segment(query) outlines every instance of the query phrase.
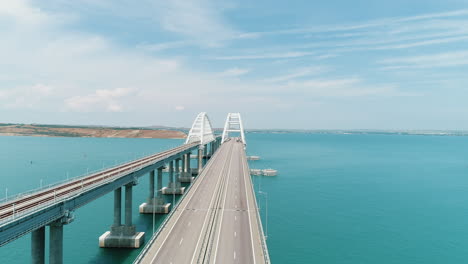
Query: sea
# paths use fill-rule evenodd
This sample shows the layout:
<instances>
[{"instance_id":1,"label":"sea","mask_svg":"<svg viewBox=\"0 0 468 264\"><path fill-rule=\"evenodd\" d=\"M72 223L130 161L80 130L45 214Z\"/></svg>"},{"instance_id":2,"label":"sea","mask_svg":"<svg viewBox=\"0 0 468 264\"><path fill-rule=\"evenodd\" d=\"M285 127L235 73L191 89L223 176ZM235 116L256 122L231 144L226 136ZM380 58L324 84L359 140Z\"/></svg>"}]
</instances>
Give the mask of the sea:
<instances>
[{"instance_id":1,"label":"sea","mask_svg":"<svg viewBox=\"0 0 468 264\"><path fill-rule=\"evenodd\" d=\"M366 264L437 263L468 263L468 136L454 136L381 134L287 133L260 132L246 133L247 155L259 155L262 160L249 162L250 168L279 170L277 176L252 176L269 252L272 263ZM181 145L183 140L170 139L84 138L36 137L18 137L0 136L0 198L45 186L140 157ZM98 237L110 229L113 219L113 194L110 193L74 211L76 220L64 227L64 263L132 263L141 249L104 249L98 247ZM166 216L140 215L137 207L147 199L148 177L144 176L133 190L133 221L139 231L145 231L147 241ZM31 263L29 234L0 248L0 263Z\"/></svg>"}]
</instances>

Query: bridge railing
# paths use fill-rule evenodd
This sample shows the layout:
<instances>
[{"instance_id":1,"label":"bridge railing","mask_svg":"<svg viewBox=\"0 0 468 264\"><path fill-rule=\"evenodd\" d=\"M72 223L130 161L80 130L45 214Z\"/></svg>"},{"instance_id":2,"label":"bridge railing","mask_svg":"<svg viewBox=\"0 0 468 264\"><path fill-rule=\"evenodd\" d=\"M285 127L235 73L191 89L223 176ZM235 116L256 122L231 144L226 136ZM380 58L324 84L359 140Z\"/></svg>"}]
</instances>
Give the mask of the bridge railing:
<instances>
[{"instance_id":1,"label":"bridge railing","mask_svg":"<svg viewBox=\"0 0 468 264\"><path fill-rule=\"evenodd\" d=\"M194 182L188 186L188 188L184 195L182 197L166 217L151 238L146 244L133 263L136 264L141 263L142 260L151 247L153 243L157 238L161 232L166 226L167 224L170 220L172 216L177 210L179 206L185 198L187 193L191 190L192 186L194 186L196 181L197 181L201 178L200 177L196 177ZM219 154L215 151L215 155ZM213 155L212 160L214 157Z\"/></svg>"},{"instance_id":2,"label":"bridge railing","mask_svg":"<svg viewBox=\"0 0 468 264\"><path fill-rule=\"evenodd\" d=\"M29 215L33 214L42 210L52 205L57 204L74 197L87 191L108 183L113 181L124 175L127 175L135 171L139 170L143 168L148 165L142 165L136 168L135 168L130 171L122 172L114 176L110 177L106 179L93 184L87 186L83 186L81 189L62 195L51 200L37 205L29 209L19 212L15 212L15 205L14 202L10 210L12 210L12 215L4 218L0 220L0 225L7 222ZM95 174L95 173L84 175L89 176ZM53 189L52 187L46 189Z\"/></svg>"},{"instance_id":3,"label":"bridge railing","mask_svg":"<svg viewBox=\"0 0 468 264\"><path fill-rule=\"evenodd\" d=\"M254 188L252 188L251 191L254 198L255 208L256 213L257 217L257 221L258 227L260 231L261 239L261 243L264 259L267 264L271 263L269 256L268 248L266 243L266 239L262 224L258 206L254 190ZM250 174L250 170L248 162L246 162L247 170ZM247 157L244 158L247 160Z\"/></svg>"},{"instance_id":4,"label":"bridge railing","mask_svg":"<svg viewBox=\"0 0 468 264\"><path fill-rule=\"evenodd\" d=\"M86 178L93 175L115 168L121 167L127 164L141 159L150 155L142 155L118 164L111 164L107 166L102 168L89 171L83 174L66 179L54 182L54 183L44 185L40 187L28 190L24 192L9 195L6 197L0 199L0 205L4 204L17 199L24 198L34 193L38 193L42 191L45 191L58 186L75 181Z\"/></svg>"},{"instance_id":5,"label":"bridge railing","mask_svg":"<svg viewBox=\"0 0 468 264\"><path fill-rule=\"evenodd\" d=\"M54 198L53 200L42 203L32 207L32 208L19 212L15 212L15 205L13 202L11 209L13 214L0 220L0 224L11 221L24 216L29 215L44 209L44 208L71 198L86 191L108 183L118 178L132 173L152 164L157 161L152 160L141 164L139 166L128 171L122 172L118 171L118 174L93 184L85 186L78 190L60 196L59 199ZM41 188L37 188L20 194L13 195L3 199L4 200L3 204L10 201L25 197L34 193L53 189L58 186L74 181L79 183L79 179L85 179L90 176L115 168L116 169L149 156L153 155L155 154L143 155L142 157L138 157L133 160L127 161L121 164L108 167L103 169L99 169L86 174L45 186ZM173 152L169 152L158 158L158 160L165 159L175 154Z\"/></svg>"}]
</instances>

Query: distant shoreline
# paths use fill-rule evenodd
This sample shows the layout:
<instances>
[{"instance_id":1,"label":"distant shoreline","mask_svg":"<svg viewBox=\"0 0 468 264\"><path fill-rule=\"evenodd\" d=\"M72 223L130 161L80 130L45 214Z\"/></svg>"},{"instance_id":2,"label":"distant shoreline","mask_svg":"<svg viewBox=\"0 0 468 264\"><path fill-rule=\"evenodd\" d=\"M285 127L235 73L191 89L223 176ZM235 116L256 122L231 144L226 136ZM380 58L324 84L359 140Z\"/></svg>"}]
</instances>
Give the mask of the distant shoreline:
<instances>
[{"instance_id":1,"label":"distant shoreline","mask_svg":"<svg viewBox=\"0 0 468 264\"><path fill-rule=\"evenodd\" d=\"M0 124L0 136L24 136L47 137L83 137L106 138L152 138L175 139L185 139L187 134L181 131L166 129L134 128L101 127L70 126L50 125L13 124Z\"/></svg>"}]
</instances>

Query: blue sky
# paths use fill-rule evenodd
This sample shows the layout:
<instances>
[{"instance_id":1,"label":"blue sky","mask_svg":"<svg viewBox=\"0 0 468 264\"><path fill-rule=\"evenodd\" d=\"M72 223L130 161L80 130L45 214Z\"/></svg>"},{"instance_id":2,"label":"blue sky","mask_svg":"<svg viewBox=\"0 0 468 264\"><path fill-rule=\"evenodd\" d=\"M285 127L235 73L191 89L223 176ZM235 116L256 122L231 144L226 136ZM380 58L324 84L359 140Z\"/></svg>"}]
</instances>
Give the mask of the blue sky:
<instances>
[{"instance_id":1,"label":"blue sky","mask_svg":"<svg viewBox=\"0 0 468 264\"><path fill-rule=\"evenodd\" d=\"M156 125L189 126L198 112L207 111L216 127L221 127L228 112L241 112L247 128L357 129L468 129L468 2L461 0L372 1L368 0L344 1L254 1L166 0L162 1L64 0L16 0L0 2L0 122L123 125Z\"/></svg>"}]
</instances>

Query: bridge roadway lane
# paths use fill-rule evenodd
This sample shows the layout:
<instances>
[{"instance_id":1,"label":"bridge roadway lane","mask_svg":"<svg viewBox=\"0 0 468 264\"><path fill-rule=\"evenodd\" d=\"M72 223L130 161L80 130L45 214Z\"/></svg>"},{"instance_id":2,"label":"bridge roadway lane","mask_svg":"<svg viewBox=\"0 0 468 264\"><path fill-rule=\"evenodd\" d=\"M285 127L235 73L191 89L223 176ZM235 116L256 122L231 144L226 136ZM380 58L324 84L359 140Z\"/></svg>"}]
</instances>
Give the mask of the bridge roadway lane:
<instances>
[{"instance_id":1,"label":"bridge roadway lane","mask_svg":"<svg viewBox=\"0 0 468 264\"><path fill-rule=\"evenodd\" d=\"M171 218L145 254L140 263L247 263L265 263L260 239L264 235L259 232L256 210L256 204L243 144L231 139L222 145L216 154L212 158L174 213Z\"/></svg>"},{"instance_id":2,"label":"bridge roadway lane","mask_svg":"<svg viewBox=\"0 0 468 264\"><path fill-rule=\"evenodd\" d=\"M194 184L168 222L151 246L141 261L141 263L213 263L265 263L261 246L260 235L256 218L255 204L252 191L245 188L252 188L244 151L242 143L231 140L224 143L208 164Z\"/></svg>"},{"instance_id":3,"label":"bridge roadway lane","mask_svg":"<svg viewBox=\"0 0 468 264\"><path fill-rule=\"evenodd\" d=\"M264 263L263 253L260 240L263 235L259 233L256 211L256 205L251 179L246 157L242 144L236 144L233 151L235 154L233 157L231 172L228 177L228 188L224 198L223 207L221 214L220 221L217 225L214 244L212 245L209 263Z\"/></svg>"},{"instance_id":4,"label":"bridge roadway lane","mask_svg":"<svg viewBox=\"0 0 468 264\"><path fill-rule=\"evenodd\" d=\"M142 263L189 263L197 261L197 253L199 249L204 232L207 228L208 220L210 211L214 203L216 195L223 177L219 177L226 169L232 146L231 144L223 144L204 169L172 216L171 219L161 232L141 262Z\"/></svg>"}]
</instances>

